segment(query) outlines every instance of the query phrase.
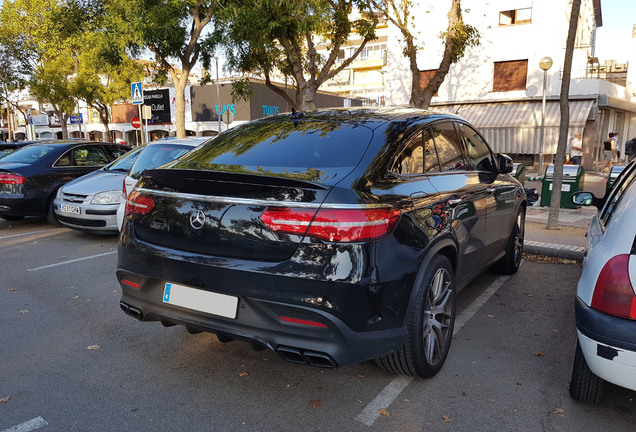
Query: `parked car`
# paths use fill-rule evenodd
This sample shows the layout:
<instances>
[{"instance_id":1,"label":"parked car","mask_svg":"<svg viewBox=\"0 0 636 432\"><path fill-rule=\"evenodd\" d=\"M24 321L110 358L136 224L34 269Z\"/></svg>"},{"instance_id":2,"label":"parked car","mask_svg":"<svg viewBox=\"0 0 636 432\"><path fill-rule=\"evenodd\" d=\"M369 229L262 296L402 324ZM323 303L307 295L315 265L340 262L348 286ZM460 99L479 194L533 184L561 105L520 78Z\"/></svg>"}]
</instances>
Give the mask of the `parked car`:
<instances>
[{"instance_id":1,"label":"parked car","mask_svg":"<svg viewBox=\"0 0 636 432\"><path fill-rule=\"evenodd\" d=\"M600 209L592 220L587 234L588 244L581 275L578 283L575 304L577 339L570 389L570 394L575 400L587 403L600 403L606 382L636 391L636 292L633 284L636 279L636 206L632 204L636 199L636 162L631 162L622 172L604 198L598 198L588 192L575 192L571 199L575 204L584 206L595 205Z\"/></svg>"},{"instance_id":2,"label":"parked car","mask_svg":"<svg viewBox=\"0 0 636 432\"><path fill-rule=\"evenodd\" d=\"M291 362L331 368L372 359L389 371L427 378L440 371L449 351L455 318L455 294L491 265L507 275L518 271L523 247L526 201L523 187L513 178L511 158L493 154L483 137L466 121L454 115L411 109L330 109L274 116L237 126L161 169L146 170L128 199L119 248L117 277L122 288L121 309L138 320L184 325L191 332L206 331L216 333L220 341L247 340L256 348L269 348Z\"/></svg>"},{"instance_id":3,"label":"parked car","mask_svg":"<svg viewBox=\"0 0 636 432\"><path fill-rule=\"evenodd\" d=\"M139 158L135 161L128 174L124 178L122 188L123 198L117 212L117 226L121 228L123 221L126 199L136 185L144 170L155 168L173 161L199 145L210 141L212 137L187 137L185 138L166 138L148 143Z\"/></svg>"},{"instance_id":4,"label":"parked car","mask_svg":"<svg viewBox=\"0 0 636 432\"><path fill-rule=\"evenodd\" d=\"M28 216L46 216L51 224L59 225L53 211L53 202L58 188L69 181L102 167L127 152L129 148L117 144L76 140L62 140L28 145L0 159L0 217L9 220L16 220Z\"/></svg>"},{"instance_id":5,"label":"parked car","mask_svg":"<svg viewBox=\"0 0 636 432\"><path fill-rule=\"evenodd\" d=\"M59 222L66 227L83 231L107 233L119 233L119 228L116 217L117 210L123 201L122 192L122 183L137 157L144 147L140 146L130 151L110 164L100 169L76 179L59 188L54 203L54 211Z\"/></svg>"}]
</instances>

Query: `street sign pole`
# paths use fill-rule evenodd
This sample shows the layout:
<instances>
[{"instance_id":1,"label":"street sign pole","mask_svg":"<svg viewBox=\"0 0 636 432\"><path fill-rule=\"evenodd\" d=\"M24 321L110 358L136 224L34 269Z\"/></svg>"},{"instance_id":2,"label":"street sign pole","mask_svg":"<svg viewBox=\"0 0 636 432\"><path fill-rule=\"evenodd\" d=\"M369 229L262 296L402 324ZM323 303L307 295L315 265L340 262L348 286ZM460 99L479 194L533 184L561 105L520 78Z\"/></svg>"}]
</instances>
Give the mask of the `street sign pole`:
<instances>
[{"instance_id":1,"label":"street sign pole","mask_svg":"<svg viewBox=\"0 0 636 432\"><path fill-rule=\"evenodd\" d=\"M140 122L140 128L142 145L145 144L145 140L143 124L142 107L144 101L142 83L140 82L131 83L131 97L133 105L138 105L138 109Z\"/></svg>"}]
</instances>

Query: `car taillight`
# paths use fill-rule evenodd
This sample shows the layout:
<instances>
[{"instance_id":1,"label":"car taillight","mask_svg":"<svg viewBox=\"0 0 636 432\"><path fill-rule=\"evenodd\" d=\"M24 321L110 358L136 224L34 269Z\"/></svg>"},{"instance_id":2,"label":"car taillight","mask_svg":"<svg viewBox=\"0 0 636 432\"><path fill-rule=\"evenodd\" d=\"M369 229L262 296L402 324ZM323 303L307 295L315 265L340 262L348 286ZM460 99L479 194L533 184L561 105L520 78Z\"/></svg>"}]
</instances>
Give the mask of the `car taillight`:
<instances>
[{"instance_id":1,"label":"car taillight","mask_svg":"<svg viewBox=\"0 0 636 432\"><path fill-rule=\"evenodd\" d=\"M20 184L24 184L25 180L25 177L19 175L9 174L0 174L0 184L8 184L13 185Z\"/></svg>"},{"instance_id":2,"label":"car taillight","mask_svg":"<svg viewBox=\"0 0 636 432\"><path fill-rule=\"evenodd\" d=\"M605 313L618 317L636 320L636 298L629 276L629 265L630 255L624 254L613 257L607 262L601 271L597 280L591 304L592 308Z\"/></svg>"},{"instance_id":3,"label":"car taillight","mask_svg":"<svg viewBox=\"0 0 636 432\"><path fill-rule=\"evenodd\" d=\"M128 198L126 202L125 213L128 214L135 214L142 215L150 213L154 207L154 200L150 197L142 195L137 191L133 191Z\"/></svg>"},{"instance_id":4,"label":"car taillight","mask_svg":"<svg viewBox=\"0 0 636 432\"><path fill-rule=\"evenodd\" d=\"M399 220L401 211L393 208L363 209L321 209L317 211L312 209L270 207L262 213L261 220L271 230L277 232L300 235L304 235L332 242L354 242L365 241L380 238L391 232Z\"/></svg>"}]
</instances>

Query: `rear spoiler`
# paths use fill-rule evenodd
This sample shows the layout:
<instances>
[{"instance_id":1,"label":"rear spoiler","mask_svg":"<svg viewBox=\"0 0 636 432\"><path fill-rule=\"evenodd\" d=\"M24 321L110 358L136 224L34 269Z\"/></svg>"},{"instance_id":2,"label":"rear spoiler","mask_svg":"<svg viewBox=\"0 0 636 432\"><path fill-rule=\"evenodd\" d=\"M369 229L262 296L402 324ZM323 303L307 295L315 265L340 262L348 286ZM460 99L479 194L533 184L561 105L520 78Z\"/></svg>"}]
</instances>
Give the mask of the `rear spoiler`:
<instances>
[{"instance_id":1,"label":"rear spoiler","mask_svg":"<svg viewBox=\"0 0 636 432\"><path fill-rule=\"evenodd\" d=\"M142 178L146 178L161 188L176 189L183 192L200 189L204 190L210 188L217 189L221 184L263 186L325 190L330 190L330 186L312 181L302 179L303 174L287 173L272 173L257 175L238 172L233 172L209 170L197 170L169 168L165 169L152 169L143 171Z\"/></svg>"}]
</instances>

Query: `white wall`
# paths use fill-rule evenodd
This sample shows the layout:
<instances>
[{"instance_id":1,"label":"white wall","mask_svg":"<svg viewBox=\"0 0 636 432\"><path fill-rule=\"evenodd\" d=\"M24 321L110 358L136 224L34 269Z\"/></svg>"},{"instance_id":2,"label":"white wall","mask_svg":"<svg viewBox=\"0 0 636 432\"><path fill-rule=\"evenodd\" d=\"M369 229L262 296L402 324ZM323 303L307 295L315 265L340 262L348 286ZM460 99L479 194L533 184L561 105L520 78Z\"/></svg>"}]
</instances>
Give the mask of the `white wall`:
<instances>
[{"instance_id":1,"label":"white wall","mask_svg":"<svg viewBox=\"0 0 636 432\"><path fill-rule=\"evenodd\" d=\"M560 77L564 58L569 18L568 9L570 5L569 0L493 0L486 2L479 0L463 0L462 9L470 11L463 14L464 22L476 27L481 35L480 46L468 49L463 59L453 65L433 102L492 100L527 97L525 91L503 92L492 92L492 83L494 68L493 62L528 59L527 87L534 87L537 97L541 97L543 72L538 65L541 57L550 56L554 63L548 74L548 95L558 95L560 90ZM438 35L446 29L450 1L442 0L432 6L422 7L415 13L419 34L418 41L424 41L424 48L418 55L418 66L420 70L437 69L442 56L443 42ZM396 28L391 28L389 39L389 53L387 63L387 104L407 104L410 96L411 76L408 62L397 45L402 41L401 33ZM532 6L532 23L507 26L499 26L499 12ZM585 70L589 49L575 50L573 70ZM593 17L587 16L580 20L582 34L589 39L592 29L588 27L594 22ZM591 0L583 0L582 13L592 14Z\"/></svg>"}]
</instances>

